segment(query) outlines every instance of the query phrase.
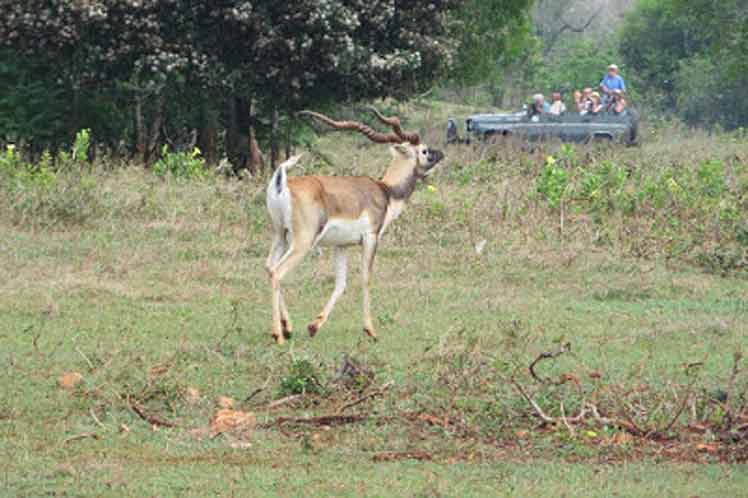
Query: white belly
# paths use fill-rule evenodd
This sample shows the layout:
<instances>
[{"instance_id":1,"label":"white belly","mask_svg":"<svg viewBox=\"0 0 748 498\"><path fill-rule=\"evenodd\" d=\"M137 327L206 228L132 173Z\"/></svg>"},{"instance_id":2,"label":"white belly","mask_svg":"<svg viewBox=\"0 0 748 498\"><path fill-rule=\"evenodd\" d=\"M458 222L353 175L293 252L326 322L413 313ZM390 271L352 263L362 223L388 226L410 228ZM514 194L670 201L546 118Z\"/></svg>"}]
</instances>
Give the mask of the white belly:
<instances>
[{"instance_id":1,"label":"white belly","mask_svg":"<svg viewBox=\"0 0 748 498\"><path fill-rule=\"evenodd\" d=\"M360 244L364 235L372 232L371 224L367 215L364 215L357 219L342 219L338 218L329 220L318 238L318 243L323 245L340 246Z\"/></svg>"}]
</instances>

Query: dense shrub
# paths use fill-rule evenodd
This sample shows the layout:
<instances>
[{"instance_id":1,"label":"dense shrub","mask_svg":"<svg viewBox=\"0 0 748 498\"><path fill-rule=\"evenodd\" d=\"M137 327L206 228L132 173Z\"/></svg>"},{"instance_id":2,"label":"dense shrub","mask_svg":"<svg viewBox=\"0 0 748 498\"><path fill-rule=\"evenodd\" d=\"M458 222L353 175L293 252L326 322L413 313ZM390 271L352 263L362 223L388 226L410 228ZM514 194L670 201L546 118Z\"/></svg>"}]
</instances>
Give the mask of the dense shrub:
<instances>
[{"instance_id":1,"label":"dense shrub","mask_svg":"<svg viewBox=\"0 0 748 498\"><path fill-rule=\"evenodd\" d=\"M178 179L191 179L204 178L208 173L204 159L201 156L201 152L199 148L195 148L190 152L170 152L168 146L164 145L162 149L162 156L153 166L153 170L156 175L163 176L169 175Z\"/></svg>"}]
</instances>

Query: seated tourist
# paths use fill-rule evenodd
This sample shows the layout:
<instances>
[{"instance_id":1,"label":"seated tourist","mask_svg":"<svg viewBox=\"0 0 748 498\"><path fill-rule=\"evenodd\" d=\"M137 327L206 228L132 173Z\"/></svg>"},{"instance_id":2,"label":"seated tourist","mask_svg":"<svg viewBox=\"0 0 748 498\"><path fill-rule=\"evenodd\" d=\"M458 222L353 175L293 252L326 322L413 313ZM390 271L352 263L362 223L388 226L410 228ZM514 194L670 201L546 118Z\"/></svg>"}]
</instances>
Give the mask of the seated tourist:
<instances>
[{"instance_id":1,"label":"seated tourist","mask_svg":"<svg viewBox=\"0 0 748 498\"><path fill-rule=\"evenodd\" d=\"M585 88L582 93L576 91L575 98L575 102L577 107L577 111L582 115L589 113L592 107L592 103L591 99L592 89L590 88ZM579 96L577 99L577 95Z\"/></svg>"},{"instance_id":2,"label":"seated tourist","mask_svg":"<svg viewBox=\"0 0 748 498\"><path fill-rule=\"evenodd\" d=\"M606 102L612 100L612 95L613 91L618 90L625 92L626 88L625 81L619 74L618 65L612 64L608 68L608 72L602 80L600 84L600 88L605 98Z\"/></svg>"},{"instance_id":3,"label":"seated tourist","mask_svg":"<svg viewBox=\"0 0 748 498\"><path fill-rule=\"evenodd\" d=\"M556 92L552 94L552 103L550 106L548 113L552 115L559 116L566 112L566 106L562 100L562 96L560 92Z\"/></svg>"},{"instance_id":4,"label":"seated tourist","mask_svg":"<svg viewBox=\"0 0 748 498\"><path fill-rule=\"evenodd\" d=\"M596 115L600 113L604 110L601 97L598 92L592 92L590 96L591 104L589 114Z\"/></svg>"},{"instance_id":5,"label":"seated tourist","mask_svg":"<svg viewBox=\"0 0 748 498\"><path fill-rule=\"evenodd\" d=\"M608 108L610 113L617 116L626 114L626 101L623 92L620 90L614 90L611 95L612 95L610 103Z\"/></svg>"},{"instance_id":6,"label":"seated tourist","mask_svg":"<svg viewBox=\"0 0 748 498\"><path fill-rule=\"evenodd\" d=\"M533 97L533 103L530 109L529 114L533 121L538 121L540 116L548 113L550 109L550 105L546 102L544 96L541 94L535 94Z\"/></svg>"}]
</instances>

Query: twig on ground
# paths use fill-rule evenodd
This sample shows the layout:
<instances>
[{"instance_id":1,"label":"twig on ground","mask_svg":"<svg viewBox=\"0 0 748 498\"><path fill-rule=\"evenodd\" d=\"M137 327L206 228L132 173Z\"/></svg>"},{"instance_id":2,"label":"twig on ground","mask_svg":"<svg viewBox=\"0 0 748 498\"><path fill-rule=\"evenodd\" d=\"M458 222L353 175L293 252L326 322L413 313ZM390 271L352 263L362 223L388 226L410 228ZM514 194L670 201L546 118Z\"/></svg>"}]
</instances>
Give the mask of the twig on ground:
<instances>
[{"instance_id":1,"label":"twig on ground","mask_svg":"<svg viewBox=\"0 0 748 498\"><path fill-rule=\"evenodd\" d=\"M535 371L537 364L546 359L553 359L571 351L571 343L567 342L562 348L556 351L542 353L529 365L529 371L532 377L538 382L548 384L561 384L566 382L566 380L558 381L554 381L549 378L545 379L538 376Z\"/></svg>"},{"instance_id":2,"label":"twig on ground","mask_svg":"<svg viewBox=\"0 0 748 498\"><path fill-rule=\"evenodd\" d=\"M670 421L661 432L665 434L669 432L672 427L674 426L678 419L685 409L687 405L688 401L691 397L691 389L692 385L689 385L688 389L684 394L683 398L678 409ZM654 432L660 432L659 430Z\"/></svg>"},{"instance_id":3,"label":"twig on ground","mask_svg":"<svg viewBox=\"0 0 748 498\"><path fill-rule=\"evenodd\" d=\"M646 431L642 430L635 422L630 415L625 409L621 409L623 410L619 410L625 419L626 425L620 424L625 428L636 435L640 436L647 435Z\"/></svg>"},{"instance_id":4,"label":"twig on ground","mask_svg":"<svg viewBox=\"0 0 748 498\"><path fill-rule=\"evenodd\" d=\"M157 416L153 415L147 414L141 406L136 403L131 403L131 408L140 418L154 426L168 427L171 428L178 427L178 424L163 419Z\"/></svg>"},{"instance_id":5,"label":"twig on ground","mask_svg":"<svg viewBox=\"0 0 748 498\"><path fill-rule=\"evenodd\" d=\"M91 408L90 408L89 412L95 423L100 427L105 428L105 426L99 419L96 415L93 407Z\"/></svg>"},{"instance_id":6,"label":"twig on ground","mask_svg":"<svg viewBox=\"0 0 748 498\"><path fill-rule=\"evenodd\" d=\"M338 413L341 413L347 409L357 405L369 399L374 397L383 395L385 391L389 389L395 382L391 381L382 386L382 387L372 391L360 397L355 400L345 404L338 410Z\"/></svg>"},{"instance_id":7,"label":"twig on ground","mask_svg":"<svg viewBox=\"0 0 748 498\"><path fill-rule=\"evenodd\" d=\"M76 347L75 349L79 354L86 362L89 366L90 370L94 372L95 368L93 364L90 360L80 349L81 348Z\"/></svg>"},{"instance_id":8,"label":"twig on ground","mask_svg":"<svg viewBox=\"0 0 748 498\"><path fill-rule=\"evenodd\" d=\"M245 403L251 401L253 398L264 390L265 389L261 387L256 389L246 397L244 401Z\"/></svg>"},{"instance_id":9,"label":"twig on ground","mask_svg":"<svg viewBox=\"0 0 748 498\"><path fill-rule=\"evenodd\" d=\"M377 453L371 459L376 462L384 462L404 460L409 460L428 461L433 460L433 454L421 451L408 451L404 452L389 452Z\"/></svg>"},{"instance_id":10,"label":"twig on ground","mask_svg":"<svg viewBox=\"0 0 748 498\"><path fill-rule=\"evenodd\" d=\"M66 438L63 442L63 445L72 442L80 440L89 438L96 439L100 439L101 436L99 434L92 432L87 432Z\"/></svg>"},{"instance_id":11,"label":"twig on ground","mask_svg":"<svg viewBox=\"0 0 748 498\"><path fill-rule=\"evenodd\" d=\"M263 409L268 410L274 409L284 405L290 403L300 400L304 398L304 394L298 394L294 395L291 395L271 402L264 406L257 408L259 410Z\"/></svg>"},{"instance_id":12,"label":"twig on ground","mask_svg":"<svg viewBox=\"0 0 748 498\"><path fill-rule=\"evenodd\" d=\"M576 435L576 431L574 429L569 423L565 414L565 411L563 402L561 402L560 405L561 419L565 426L568 430L571 436L573 437ZM580 411L580 416L584 411L584 406L581 413Z\"/></svg>"},{"instance_id":13,"label":"twig on ground","mask_svg":"<svg viewBox=\"0 0 748 498\"><path fill-rule=\"evenodd\" d=\"M724 428L728 431L734 423L736 418L733 407L733 400L736 396L735 388L736 380L740 371L740 363L742 359L742 353L738 351L733 354L733 365L726 392L727 396L724 403L726 411L725 417Z\"/></svg>"},{"instance_id":14,"label":"twig on ground","mask_svg":"<svg viewBox=\"0 0 748 498\"><path fill-rule=\"evenodd\" d=\"M549 416L545 414L538 404L531 398L517 381L511 378L510 381L515 387L522 396L530 405L541 420L546 423L551 424L556 424L556 419Z\"/></svg>"},{"instance_id":15,"label":"twig on ground","mask_svg":"<svg viewBox=\"0 0 748 498\"><path fill-rule=\"evenodd\" d=\"M334 426L360 422L369 419L369 414L354 414L352 415L326 415L322 416L305 418L285 417L280 417L270 424L268 425L297 424L303 424L323 426Z\"/></svg>"}]
</instances>

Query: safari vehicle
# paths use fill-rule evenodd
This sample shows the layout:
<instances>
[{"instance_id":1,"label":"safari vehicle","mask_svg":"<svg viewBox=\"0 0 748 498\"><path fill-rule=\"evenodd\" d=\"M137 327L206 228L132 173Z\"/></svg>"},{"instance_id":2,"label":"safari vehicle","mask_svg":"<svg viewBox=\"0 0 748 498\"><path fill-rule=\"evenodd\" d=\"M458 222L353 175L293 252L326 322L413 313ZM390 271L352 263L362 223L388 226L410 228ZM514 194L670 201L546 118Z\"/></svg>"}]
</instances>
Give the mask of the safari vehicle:
<instances>
[{"instance_id":1,"label":"safari vehicle","mask_svg":"<svg viewBox=\"0 0 748 498\"><path fill-rule=\"evenodd\" d=\"M461 138L455 119L449 119L447 127L447 143L468 143L473 140L494 141L510 137L516 137L529 141L557 140L580 143L599 142L621 143L631 145L637 144L638 126L638 114L634 108L628 108L621 116L607 113L581 115L575 112L567 112L559 116L546 114L531 116L527 110L514 113L494 114L477 114L469 116L465 119L466 138Z\"/></svg>"}]
</instances>

